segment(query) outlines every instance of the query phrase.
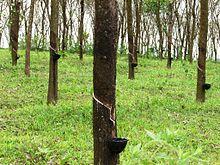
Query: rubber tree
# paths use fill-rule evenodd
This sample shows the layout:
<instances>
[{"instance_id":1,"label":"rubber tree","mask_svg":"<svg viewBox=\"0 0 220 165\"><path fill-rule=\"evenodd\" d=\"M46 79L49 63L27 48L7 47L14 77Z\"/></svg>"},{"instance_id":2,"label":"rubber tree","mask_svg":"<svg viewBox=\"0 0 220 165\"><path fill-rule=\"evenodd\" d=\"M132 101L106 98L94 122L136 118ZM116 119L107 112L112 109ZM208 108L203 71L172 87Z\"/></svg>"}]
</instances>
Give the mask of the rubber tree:
<instances>
[{"instance_id":1,"label":"rubber tree","mask_svg":"<svg viewBox=\"0 0 220 165\"><path fill-rule=\"evenodd\" d=\"M67 17L66 13L67 7L67 2L66 0L62 0L61 4L62 8L62 16L63 20L62 24L63 23L62 38L62 51L65 51L67 48Z\"/></svg>"},{"instance_id":2,"label":"rubber tree","mask_svg":"<svg viewBox=\"0 0 220 165\"><path fill-rule=\"evenodd\" d=\"M132 1L130 0L126 0L126 4L127 18L127 23L128 39L128 47L129 51L128 56L128 65L129 69L128 78L130 79L134 79L135 74L134 69L137 63L136 63L134 55L134 49L133 30L132 23L133 25L132 10Z\"/></svg>"},{"instance_id":3,"label":"rubber tree","mask_svg":"<svg viewBox=\"0 0 220 165\"><path fill-rule=\"evenodd\" d=\"M170 1L172 2L169 2L168 7L169 11L167 12L169 12L168 16L169 14L168 25L168 35L167 33L168 39L168 53L167 64L167 68L170 69L171 69L172 61L172 38L173 34L172 36L173 32L173 7L174 3L173 5L174 2Z\"/></svg>"},{"instance_id":4,"label":"rubber tree","mask_svg":"<svg viewBox=\"0 0 220 165\"><path fill-rule=\"evenodd\" d=\"M161 8L161 4L160 0L159 0L157 1L156 2L156 9L155 13L156 17L156 24L158 29L159 35L159 58L162 59L163 59L163 46L164 38L163 31L163 27L161 19L161 10L160 12Z\"/></svg>"},{"instance_id":5,"label":"rubber tree","mask_svg":"<svg viewBox=\"0 0 220 165\"><path fill-rule=\"evenodd\" d=\"M59 6L58 0L51 0L51 8L50 27L50 55L49 74L49 78L48 91L48 95L47 100L48 104L53 103L55 105L58 99L58 63L59 55L57 54L58 48L58 8L58 4Z\"/></svg>"},{"instance_id":6,"label":"rubber tree","mask_svg":"<svg viewBox=\"0 0 220 165\"><path fill-rule=\"evenodd\" d=\"M31 0L30 11L29 10L28 26L26 38L26 49L25 64L25 73L29 78L30 74L30 58L31 42L32 26L33 23L34 9L35 4L36 0Z\"/></svg>"},{"instance_id":7,"label":"rubber tree","mask_svg":"<svg viewBox=\"0 0 220 165\"><path fill-rule=\"evenodd\" d=\"M200 14L200 21L199 40L199 50L198 65L197 83L197 87L196 100L199 102L204 102L205 100L205 87L204 87L206 79L206 62L207 44L208 25L208 0L200 0L200 7L201 5Z\"/></svg>"},{"instance_id":8,"label":"rubber tree","mask_svg":"<svg viewBox=\"0 0 220 165\"><path fill-rule=\"evenodd\" d=\"M188 53L189 55L189 60L192 65L193 59L193 53L194 43L196 28L196 0L193 0L192 13L192 20L193 18L192 22L192 26L190 39L189 50L188 49L189 53Z\"/></svg>"},{"instance_id":9,"label":"rubber tree","mask_svg":"<svg viewBox=\"0 0 220 165\"><path fill-rule=\"evenodd\" d=\"M94 93L93 100L93 127L94 149L94 165L114 165L118 164L118 154L110 152L110 150L108 147L108 141L115 137L116 137L115 99L116 81L116 55L117 41L118 19L117 4L116 0L95 0L95 26L94 31L94 57L93 80Z\"/></svg>"},{"instance_id":10,"label":"rubber tree","mask_svg":"<svg viewBox=\"0 0 220 165\"><path fill-rule=\"evenodd\" d=\"M19 58L18 53L17 55L18 47L18 42L19 28L19 24L20 10L21 4L20 0L11 0L10 3L10 43L11 51L12 61L12 65L15 66L17 65L17 61Z\"/></svg>"},{"instance_id":11,"label":"rubber tree","mask_svg":"<svg viewBox=\"0 0 220 165\"><path fill-rule=\"evenodd\" d=\"M121 56L124 52L125 47L124 49L124 43L126 32L126 19L125 21L126 13L126 0L123 0L123 3L122 12L118 12L120 13L121 20L120 18L120 27L121 25L120 32L121 30L120 38L121 36L120 41L121 41L120 46L120 54Z\"/></svg>"},{"instance_id":12,"label":"rubber tree","mask_svg":"<svg viewBox=\"0 0 220 165\"><path fill-rule=\"evenodd\" d=\"M83 44L84 34L83 36L84 30L84 0L80 0L80 9L81 7L80 12L80 18L79 33L79 54L80 60L83 60Z\"/></svg>"},{"instance_id":13,"label":"rubber tree","mask_svg":"<svg viewBox=\"0 0 220 165\"><path fill-rule=\"evenodd\" d=\"M136 64L137 66L138 62L138 54L140 51L140 41L141 25L141 14L142 8L141 10L142 4L142 0L135 0L134 2L135 6L135 10L136 24L135 33L134 48L134 56Z\"/></svg>"}]
</instances>

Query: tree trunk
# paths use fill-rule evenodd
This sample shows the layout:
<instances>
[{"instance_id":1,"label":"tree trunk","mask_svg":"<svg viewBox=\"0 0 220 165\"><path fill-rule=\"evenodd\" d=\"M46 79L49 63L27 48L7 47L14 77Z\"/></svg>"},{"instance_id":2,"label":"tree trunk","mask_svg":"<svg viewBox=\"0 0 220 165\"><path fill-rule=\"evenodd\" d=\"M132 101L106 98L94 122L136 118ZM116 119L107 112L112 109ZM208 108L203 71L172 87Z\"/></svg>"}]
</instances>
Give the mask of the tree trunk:
<instances>
[{"instance_id":1,"label":"tree trunk","mask_svg":"<svg viewBox=\"0 0 220 165\"><path fill-rule=\"evenodd\" d=\"M138 57L137 57L139 52L140 52L139 48L141 47L139 47L140 41L139 43L140 39L139 41L140 36L140 32L141 28L140 30L141 18L141 12L142 0L135 0L135 4L136 18L136 28L135 35L134 50L134 56L136 64L137 66L138 62Z\"/></svg>"},{"instance_id":2,"label":"tree trunk","mask_svg":"<svg viewBox=\"0 0 220 165\"><path fill-rule=\"evenodd\" d=\"M31 42L32 26L33 20L34 10L35 0L31 0L30 10L28 23L28 27L26 39L26 50L25 65L25 73L29 78L30 74L30 58Z\"/></svg>"},{"instance_id":3,"label":"tree trunk","mask_svg":"<svg viewBox=\"0 0 220 165\"><path fill-rule=\"evenodd\" d=\"M19 22L20 10L21 2L18 0L11 0L10 3L11 1L10 12L10 24L11 22L10 31L10 43L11 49L12 61L12 65L15 66L17 65L17 61L19 58L18 53L17 55L18 47L18 42L19 26Z\"/></svg>"},{"instance_id":4,"label":"tree trunk","mask_svg":"<svg viewBox=\"0 0 220 165\"><path fill-rule=\"evenodd\" d=\"M216 40L214 35L213 33L212 40L214 53L214 60L217 61L217 52L215 40Z\"/></svg>"},{"instance_id":5,"label":"tree trunk","mask_svg":"<svg viewBox=\"0 0 220 165\"><path fill-rule=\"evenodd\" d=\"M80 60L83 60L83 45L84 35L83 37L84 29L84 0L81 0L80 3L81 8L80 19L79 34L79 45L80 43L79 48L79 54Z\"/></svg>"},{"instance_id":6,"label":"tree trunk","mask_svg":"<svg viewBox=\"0 0 220 165\"><path fill-rule=\"evenodd\" d=\"M199 51L198 66L198 70L197 85L197 89L196 100L199 102L204 102L205 100L205 91L204 86L206 78L206 61L207 43L208 23L208 0L201 0L200 3L201 7L200 16L200 26L199 43Z\"/></svg>"},{"instance_id":7,"label":"tree trunk","mask_svg":"<svg viewBox=\"0 0 220 165\"><path fill-rule=\"evenodd\" d=\"M157 1L157 5L156 16L156 22L159 33L159 58L162 59L163 59L163 33L161 21L160 14L160 10L161 6L160 1Z\"/></svg>"},{"instance_id":8,"label":"tree trunk","mask_svg":"<svg viewBox=\"0 0 220 165\"><path fill-rule=\"evenodd\" d=\"M57 53L58 49L58 0L51 0L51 8L50 27L50 58L49 75L48 94L48 96L47 101L49 105L51 103L56 104L56 103L58 99L58 57Z\"/></svg>"},{"instance_id":9,"label":"tree trunk","mask_svg":"<svg viewBox=\"0 0 220 165\"><path fill-rule=\"evenodd\" d=\"M118 15L117 14L116 0L95 0L95 23L94 46L94 60L93 77L94 92L93 103L93 126L94 148L94 165L114 165L118 164L118 154L112 153L108 147L108 143L111 139L116 137L115 104L116 72L116 68L117 28Z\"/></svg>"},{"instance_id":10,"label":"tree trunk","mask_svg":"<svg viewBox=\"0 0 220 165\"><path fill-rule=\"evenodd\" d=\"M173 2L170 2L169 5L169 17L168 32L168 52L167 67L169 69L171 69L172 61L172 55L171 57L172 51L172 41L173 25Z\"/></svg>"},{"instance_id":11,"label":"tree trunk","mask_svg":"<svg viewBox=\"0 0 220 165\"><path fill-rule=\"evenodd\" d=\"M67 36L66 38L67 34L66 36L67 25L67 21L66 10L66 2L67 4L66 0L62 0L62 11L63 21L63 25L62 40L62 51L64 52L66 50L67 46Z\"/></svg>"},{"instance_id":12,"label":"tree trunk","mask_svg":"<svg viewBox=\"0 0 220 165\"><path fill-rule=\"evenodd\" d=\"M191 34L190 42L189 47L190 45L189 50L189 60L191 64L193 61L193 54L194 40L195 35L196 21L196 15L195 10L196 4L196 0L193 0L192 14L193 20Z\"/></svg>"},{"instance_id":13,"label":"tree trunk","mask_svg":"<svg viewBox=\"0 0 220 165\"><path fill-rule=\"evenodd\" d=\"M191 23L191 9L190 11L191 7L191 0L187 1L189 0L186 0L186 36L185 47L184 56L184 60L187 60L187 57L189 60L189 55L190 43L190 39Z\"/></svg>"},{"instance_id":14,"label":"tree trunk","mask_svg":"<svg viewBox=\"0 0 220 165\"><path fill-rule=\"evenodd\" d=\"M123 10L122 8L123 12L122 10L121 21L121 37L120 50L120 54L121 56L124 52L124 48L125 50L124 46L124 42L126 31L126 23L125 19L126 9L126 0L123 0Z\"/></svg>"},{"instance_id":15,"label":"tree trunk","mask_svg":"<svg viewBox=\"0 0 220 165\"><path fill-rule=\"evenodd\" d=\"M41 1L42 16L41 25L41 37L39 41L38 48L37 48L38 50L41 44L41 48L44 49L45 47L46 34L45 33L45 28L46 14L47 6L48 4L47 3L43 3L43 1Z\"/></svg>"},{"instance_id":16,"label":"tree trunk","mask_svg":"<svg viewBox=\"0 0 220 165\"><path fill-rule=\"evenodd\" d=\"M132 21L133 23L132 14L132 5L131 0L127 0L126 2L127 8L126 6L127 14L127 21L128 37L128 46L129 50L128 59L129 71L128 78L130 79L134 79L134 72L135 62L136 62L134 56L134 51L133 38L133 34ZM132 65L133 63L134 65Z\"/></svg>"},{"instance_id":17,"label":"tree trunk","mask_svg":"<svg viewBox=\"0 0 220 165\"><path fill-rule=\"evenodd\" d=\"M5 25L1 26L0 27L0 46L1 48L1 43L2 37L3 29ZM5 4L1 3L0 9L0 13L2 13L3 11L3 5ZM0 22L4 21L2 19L2 15L0 14Z\"/></svg>"}]
</instances>

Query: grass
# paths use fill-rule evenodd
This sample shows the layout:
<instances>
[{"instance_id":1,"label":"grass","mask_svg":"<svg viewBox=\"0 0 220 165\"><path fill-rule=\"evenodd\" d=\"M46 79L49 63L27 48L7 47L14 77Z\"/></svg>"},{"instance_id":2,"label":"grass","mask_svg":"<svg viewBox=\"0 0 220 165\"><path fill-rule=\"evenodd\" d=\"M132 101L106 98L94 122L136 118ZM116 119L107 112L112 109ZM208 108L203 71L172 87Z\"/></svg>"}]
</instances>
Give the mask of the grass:
<instances>
[{"instance_id":1,"label":"grass","mask_svg":"<svg viewBox=\"0 0 220 165\"><path fill-rule=\"evenodd\" d=\"M219 73L220 63L207 62L207 82L212 83L212 89L206 92L207 99L204 104L199 104L195 102L196 83L196 62L192 66L187 62L175 61L171 70L166 69L166 61L157 60L142 58L139 59L139 66L136 71L136 80L127 80L127 57L118 57L117 70L117 113L118 133L120 137L127 137L129 141L128 145L120 157L120 161L122 165L147 164L169 164L173 165L198 164L220 164L220 78ZM24 74L24 55L19 61L17 67L12 67L10 63L10 55L8 50L0 50L0 160L0 164L93 164L92 113L92 66L93 62L91 56L86 56L83 62L79 61L77 55L68 54L65 58L61 58L59 62L59 103L55 106L47 106L46 103L48 79L48 58L49 54L46 52L37 53L32 51L31 66L31 77L27 78ZM22 50L19 54L25 54Z\"/></svg>"}]
</instances>

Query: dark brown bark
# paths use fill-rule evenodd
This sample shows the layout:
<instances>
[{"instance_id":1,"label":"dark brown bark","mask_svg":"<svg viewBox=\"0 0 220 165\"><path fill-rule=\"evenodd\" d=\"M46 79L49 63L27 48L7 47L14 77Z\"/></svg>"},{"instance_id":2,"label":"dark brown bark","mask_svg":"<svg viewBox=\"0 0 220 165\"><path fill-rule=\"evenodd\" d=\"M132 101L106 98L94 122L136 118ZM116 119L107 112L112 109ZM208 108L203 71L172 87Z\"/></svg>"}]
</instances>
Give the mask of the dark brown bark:
<instances>
[{"instance_id":1,"label":"dark brown bark","mask_svg":"<svg viewBox=\"0 0 220 165\"><path fill-rule=\"evenodd\" d=\"M56 59L54 58L55 54L58 50L58 0L51 0L51 8L50 27L50 58L49 73L49 77L48 92L48 96L47 101L49 105L51 103L56 104L58 98L58 59Z\"/></svg>"},{"instance_id":2,"label":"dark brown bark","mask_svg":"<svg viewBox=\"0 0 220 165\"><path fill-rule=\"evenodd\" d=\"M17 65L17 61L19 57L17 53L18 49L18 42L19 26L19 22L20 10L21 2L18 0L11 0L10 3L11 3L10 10L10 41L11 50L12 60L12 65L15 66Z\"/></svg>"},{"instance_id":3,"label":"dark brown bark","mask_svg":"<svg viewBox=\"0 0 220 165\"><path fill-rule=\"evenodd\" d=\"M135 0L135 4L136 20L136 25L135 34L134 49L134 56L136 64L137 66L138 64L138 53L140 52L139 48L140 48L139 46L140 42L139 42L141 27L140 28L141 22L141 12L142 0Z\"/></svg>"},{"instance_id":4,"label":"dark brown bark","mask_svg":"<svg viewBox=\"0 0 220 165\"><path fill-rule=\"evenodd\" d=\"M62 10L63 24L62 39L62 51L65 51L67 47L67 37L66 33L67 29L67 19L66 12L67 8L66 10L67 3L66 0L62 0Z\"/></svg>"},{"instance_id":5,"label":"dark brown bark","mask_svg":"<svg viewBox=\"0 0 220 165\"><path fill-rule=\"evenodd\" d=\"M29 78L30 74L30 58L31 42L32 26L33 21L34 9L35 1L37 0L31 0L30 10L29 14L28 27L26 39L26 50L25 65L25 73Z\"/></svg>"},{"instance_id":6,"label":"dark brown bark","mask_svg":"<svg viewBox=\"0 0 220 165\"><path fill-rule=\"evenodd\" d=\"M168 31L168 55L167 64L167 68L170 69L172 64L172 41L173 25L173 2L170 2L169 5L169 16Z\"/></svg>"},{"instance_id":7,"label":"dark brown bark","mask_svg":"<svg viewBox=\"0 0 220 165\"><path fill-rule=\"evenodd\" d=\"M69 46L72 47L73 45L73 41L72 43L73 37L73 33L72 35L73 29L73 11L74 13L73 9L74 11L73 3L70 3L70 7L69 16L70 16L69 21L70 26L69 29L70 27L70 32L68 38L69 42Z\"/></svg>"},{"instance_id":8,"label":"dark brown bark","mask_svg":"<svg viewBox=\"0 0 220 165\"><path fill-rule=\"evenodd\" d=\"M200 3L201 8L200 15L200 24L199 43L199 49L198 68L197 83L197 87L196 100L199 102L204 102L205 100L205 91L204 86L206 79L206 60L207 46L207 42L208 24L208 0L201 0Z\"/></svg>"},{"instance_id":9,"label":"dark brown bark","mask_svg":"<svg viewBox=\"0 0 220 165\"><path fill-rule=\"evenodd\" d=\"M79 54L80 60L83 60L83 43L84 35L83 37L84 33L83 35L84 31L84 0L81 0L80 2L81 10L80 15L80 19L79 34Z\"/></svg>"},{"instance_id":10,"label":"dark brown bark","mask_svg":"<svg viewBox=\"0 0 220 165\"><path fill-rule=\"evenodd\" d=\"M163 39L164 41L163 34L162 25L160 15L160 10L161 6L160 1L157 1L157 5L156 16L156 22L159 33L159 58L162 59L163 59Z\"/></svg>"},{"instance_id":11,"label":"dark brown bark","mask_svg":"<svg viewBox=\"0 0 220 165\"><path fill-rule=\"evenodd\" d=\"M133 38L133 34L132 21L133 23L132 14L132 5L131 0L127 0L126 3L127 7L126 5L127 17L127 21L128 37L128 47L129 51L128 58L129 71L128 78L130 79L134 79L134 65L131 65L136 63L134 56L134 51Z\"/></svg>"},{"instance_id":12,"label":"dark brown bark","mask_svg":"<svg viewBox=\"0 0 220 165\"><path fill-rule=\"evenodd\" d=\"M95 23L94 46L94 54L93 83L94 87L93 108L93 126L94 148L94 165L114 165L118 164L118 154L111 153L108 147L108 141L115 137L116 137L115 106L115 99L116 77L116 68L117 28L117 24L118 18L117 13L116 0L95 0Z\"/></svg>"}]
</instances>

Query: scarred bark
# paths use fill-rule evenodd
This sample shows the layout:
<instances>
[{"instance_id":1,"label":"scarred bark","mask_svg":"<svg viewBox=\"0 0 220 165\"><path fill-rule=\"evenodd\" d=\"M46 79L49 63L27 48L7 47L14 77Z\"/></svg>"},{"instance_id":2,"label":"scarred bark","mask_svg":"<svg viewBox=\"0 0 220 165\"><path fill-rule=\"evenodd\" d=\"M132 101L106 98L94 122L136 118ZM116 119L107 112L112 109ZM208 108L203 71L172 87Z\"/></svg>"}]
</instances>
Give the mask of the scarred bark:
<instances>
[{"instance_id":1,"label":"scarred bark","mask_svg":"<svg viewBox=\"0 0 220 165\"><path fill-rule=\"evenodd\" d=\"M197 85L197 89L196 100L199 102L204 102L205 100L205 91L204 86L206 79L206 60L207 46L207 42L208 24L208 0L201 0L200 3L201 7L200 16L200 24L199 43L199 49L198 68Z\"/></svg>"},{"instance_id":2,"label":"scarred bark","mask_svg":"<svg viewBox=\"0 0 220 165\"><path fill-rule=\"evenodd\" d=\"M95 0L95 31L94 38L95 36L94 45L94 54L93 83L94 87L93 108L93 126L94 148L94 165L114 165L118 164L118 154L111 153L107 145L109 140L110 140L116 136L115 111L115 100L116 78L116 52L117 44L116 46L117 38L117 24L118 18L116 4L116 0Z\"/></svg>"},{"instance_id":3,"label":"scarred bark","mask_svg":"<svg viewBox=\"0 0 220 165\"><path fill-rule=\"evenodd\" d=\"M55 59L54 56L55 54L58 50L58 0L51 0L51 9L50 28L50 57L49 76L48 93L48 97L47 101L49 105L51 103L56 104L56 103L58 99L58 59Z\"/></svg>"}]
</instances>

